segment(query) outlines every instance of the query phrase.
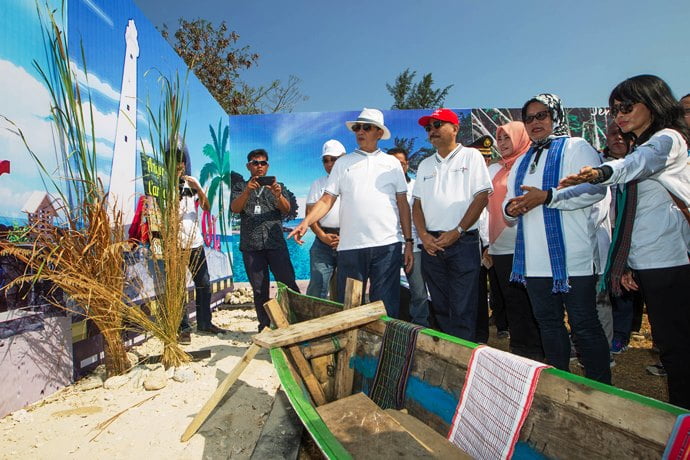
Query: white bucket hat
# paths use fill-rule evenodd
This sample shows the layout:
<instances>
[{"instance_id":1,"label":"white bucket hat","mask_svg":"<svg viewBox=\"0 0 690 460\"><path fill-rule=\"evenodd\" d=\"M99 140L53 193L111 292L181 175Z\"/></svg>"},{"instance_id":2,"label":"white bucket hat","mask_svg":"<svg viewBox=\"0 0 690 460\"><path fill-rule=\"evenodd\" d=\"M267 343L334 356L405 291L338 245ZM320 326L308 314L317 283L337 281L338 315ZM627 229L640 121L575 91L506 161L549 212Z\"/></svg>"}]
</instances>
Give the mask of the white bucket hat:
<instances>
[{"instance_id":1,"label":"white bucket hat","mask_svg":"<svg viewBox=\"0 0 690 460\"><path fill-rule=\"evenodd\" d=\"M342 143L337 140L331 139L324 143L322 149L322 157L329 156L335 157L339 157L345 154L346 150Z\"/></svg>"},{"instance_id":2,"label":"white bucket hat","mask_svg":"<svg viewBox=\"0 0 690 460\"><path fill-rule=\"evenodd\" d=\"M390 131L384 124L384 118L382 113L380 110L374 109L364 108L357 119L358 120L352 121L346 121L346 125L349 130L352 130L352 126L357 123L362 123L371 124L376 126L383 130L382 140L390 139L391 135Z\"/></svg>"}]
</instances>

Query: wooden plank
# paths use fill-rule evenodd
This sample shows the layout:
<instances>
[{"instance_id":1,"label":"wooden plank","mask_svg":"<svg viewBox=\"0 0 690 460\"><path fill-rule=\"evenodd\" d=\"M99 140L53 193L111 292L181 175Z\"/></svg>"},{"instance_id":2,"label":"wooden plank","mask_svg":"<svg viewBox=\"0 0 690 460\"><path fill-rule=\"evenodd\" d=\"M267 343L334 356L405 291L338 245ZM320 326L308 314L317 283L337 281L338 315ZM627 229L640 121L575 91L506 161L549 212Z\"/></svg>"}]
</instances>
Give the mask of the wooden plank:
<instances>
[{"instance_id":1,"label":"wooden plank","mask_svg":"<svg viewBox=\"0 0 690 460\"><path fill-rule=\"evenodd\" d=\"M202 408L193 419L181 437L181 441L185 442L191 438L201 426L213 410L222 399L260 349L256 344L251 344L239 362L235 365L231 371L222 382Z\"/></svg>"},{"instance_id":2,"label":"wooden plank","mask_svg":"<svg viewBox=\"0 0 690 460\"><path fill-rule=\"evenodd\" d=\"M405 458L409 459L426 458L439 458L432 449L421 443L398 422L382 410L372 401L362 393L358 393L319 407L317 411L333 434L344 446L354 459L389 458Z\"/></svg>"},{"instance_id":3,"label":"wooden plank","mask_svg":"<svg viewBox=\"0 0 690 460\"><path fill-rule=\"evenodd\" d=\"M315 405L319 406L326 403L325 395L321 386L318 380L314 375L310 365L302 353L298 345L291 345L287 347L287 354L291 357L314 401ZM288 322L279 303L274 299L270 299L264 306L277 328L275 331L280 331L282 327L288 329L291 327ZM254 343L257 343L256 338L264 334L269 332L265 330L254 338Z\"/></svg>"},{"instance_id":4,"label":"wooden plank","mask_svg":"<svg viewBox=\"0 0 690 460\"><path fill-rule=\"evenodd\" d=\"M435 431L430 427L414 417L404 412L393 409L387 409L383 412L394 419L420 443L436 456L440 458L471 459L472 457L463 450L453 444L440 434Z\"/></svg>"},{"instance_id":5,"label":"wooden plank","mask_svg":"<svg viewBox=\"0 0 690 460\"><path fill-rule=\"evenodd\" d=\"M303 353L307 359L310 359L326 355L335 353L344 348L348 340L346 336L343 334L334 337L312 342L308 345L302 347Z\"/></svg>"},{"instance_id":6,"label":"wooden plank","mask_svg":"<svg viewBox=\"0 0 690 460\"><path fill-rule=\"evenodd\" d=\"M611 392L601 391L585 383L562 377L547 370L541 374L535 393L532 408L522 429L520 439L536 446L548 455L562 454L563 446L569 446L569 456L586 459L616 456L620 455L631 458L652 458L660 456L676 419L675 414L628 399ZM454 394L459 394L466 375L467 364L473 350L463 345L421 333L417 340L417 354L421 351L428 353L425 359L415 359L415 367L420 367L416 373L413 367L413 374L425 381L439 383L435 371L439 364L435 365L429 361L434 358L440 363L446 362L453 367L449 368L451 375L444 371L439 387ZM420 407L410 410L411 414L427 423L438 426L438 418ZM382 337L386 322L378 321L362 327L367 332ZM447 432L449 426L445 423L437 428L442 432ZM456 382L451 389L451 381Z\"/></svg>"},{"instance_id":7,"label":"wooden plank","mask_svg":"<svg viewBox=\"0 0 690 460\"><path fill-rule=\"evenodd\" d=\"M370 304L336 313L324 317L306 321L272 330L265 330L261 333L253 337L254 343L266 348L284 347L316 338L358 327L359 326L376 320L385 314L385 308L382 302L378 301ZM280 308L276 302L276 307Z\"/></svg>"},{"instance_id":8,"label":"wooden plank","mask_svg":"<svg viewBox=\"0 0 690 460\"><path fill-rule=\"evenodd\" d=\"M272 409L262 429L261 434L257 442L251 455L250 459L259 460L274 458L293 460L297 459L299 453L303 426L295 411L291 406L283 390L279 389L277 392Z\"/></svg>"},{"instance_id":9,"label":"wooden plank","mask_svg":"<svg viewBox=\"0 0 690 460\"><path fill-rule=\"evenodd\" d=\"M352 394L352 390L354 378L354 371L350 366L350 361L355 352L358 335L358 331L354 330L346 333L347 343L345 347L339 352L336 366L335 389L335 394L334 396L336 400ZM343 306L343 311L350 310L359 307L362 301L362 295L363 285L361 281L348 278L346 282L345 295L345 302Z\"/></svg>"}]
</instances>

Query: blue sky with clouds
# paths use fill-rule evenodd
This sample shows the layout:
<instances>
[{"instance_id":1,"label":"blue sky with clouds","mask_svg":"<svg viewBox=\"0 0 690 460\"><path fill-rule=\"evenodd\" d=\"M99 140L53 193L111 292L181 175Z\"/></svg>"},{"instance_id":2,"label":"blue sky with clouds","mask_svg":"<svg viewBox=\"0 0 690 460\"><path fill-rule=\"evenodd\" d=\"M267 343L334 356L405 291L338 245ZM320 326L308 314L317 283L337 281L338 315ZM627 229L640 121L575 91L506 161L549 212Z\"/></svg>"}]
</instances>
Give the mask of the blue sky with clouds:
<instances>
[{"instance_id":1,"label":"blue sky with clouds","mask_svg":"<svg viewBox=\"0 0 690 460\"><path fill-rule=\"evenodd\" d=\"M137 28L140 51L138 62L138 87L139 135L148 143L145 109L147 99L153 108L158 107L160 90L159 78L161 74L170 77L178 70L183 78L186 70L183 62L163 39L143 13L130 0L71 0L65 3L69 9L66 19L71 57L78 79L84 83L81 50L83 46L89 77L88 85L93 99L94 119L98 157L99 172L107 188L109 182L125 48L124 32L129 19L134 19ZM0 21L0 113L23 130L30 146L39 156L49 171L54 170L56 163L54 132L48 116L51 103L48 91L33 64L34 59L46 69L44 48L34 0L18 0L7 3ZM45 190L44 184L19 137L8 130L12 126L4 120L0 120L0 156L11 161L11 173L0 176L0 217L5 217L4 221L21 220L26 216L20 209L35 190ZM212 142L208 124L217 126L220 119L227 125L227 116L192 74L188 80L187 142L191 155L193 171L196 176L207 159L202 154L203 146ZM53 8L61 5L61 0L52 0ZM63 15L58 11L58 20Z\"/></svg>"},{"instance_id":2,"label":"blue sky with clouds","mask_svg":"<svg viewBox=\"0 0 690 460\"><path fill-rule=\"evenodd\" d=\"M240 42L261 55L259 66L243 73L247 81L256 86L294 73L303 80L301 89L311 99L297 107L298 111L360 110L362 106L388 108L393 103L384 86L407 67L421 74L431 72L439 86L454 84L446 103L452 107L517 107L534 94L545 91L558 93L568 107L604 106L612 88L623 79L641 73L654 73L667 80L678 96L690 92L690 55L687 38L690 4L687 0L667 0L656 2L641 0L583 0L576 2L439 0L432 2L392 0L334 2L319 0L267 0L248 2L217 0L194 2L183 0L134 0L155 24L176 25L179 17L190 19L200 17L215 21L226 20L240 35Z\"/></svg>"}]
</instances>

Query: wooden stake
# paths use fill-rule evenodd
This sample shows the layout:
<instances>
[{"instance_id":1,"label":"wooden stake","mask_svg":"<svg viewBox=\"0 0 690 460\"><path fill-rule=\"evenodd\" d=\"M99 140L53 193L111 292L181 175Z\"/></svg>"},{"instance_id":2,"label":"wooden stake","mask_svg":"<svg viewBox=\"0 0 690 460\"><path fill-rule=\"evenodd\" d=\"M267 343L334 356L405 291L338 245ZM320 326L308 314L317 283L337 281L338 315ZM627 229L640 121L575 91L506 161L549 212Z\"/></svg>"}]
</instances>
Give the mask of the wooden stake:
<instances>
[{"instance_id":1,"label":"wooden stake","mask_svg":"<svg viewBox=\"0 0 690 460\"><path fill-rule=\"evenodd\" d=\"M337 358L335 388L335 400L348 396L352 393L354 375L354 371L350 368L349 363L351 358L354 354L356 349L358 329L353 330L345 333L346 339L346 343L342 350L338 353ZM346 282L345 295L344 310L359 306L362 300L362 295L363 285L361 281L348 278Z\"/></svg>"},{"instance_id":2,"label":"wooden stake","mask_svg":"<svg viewBox=\"0 0 690 460\"><path fill-rule=\"evenodd\" d=\"M347 344L347 339L343 333L342 335L338 335L333 338L324 339L312 342L312 343L302 348L303 353L307 359L311 359L335 353L341 350Z\"/></svg>"},{"instance_id":3,"label":"wooden stake","mask_svg":"<svg viewBox=\"0 0 690 460\"><path fill-rule=\"evenodd\" d=\"M327 402L322 388L318 380L313 373L310 365L300 349L299 345L291 345L286 347L287 352L292 358L297 368L299 373L302 377L309 392L316 406L324 405ZM277 328L284 328L290 326L279 303L275 299L271 299L263 305Z\"/></svg>"},{"instance_id":4,"label":"wooden stake","mask_svg":"<svg viewBox=\"0 0 690 460\"><path fill-rule=\"evenodd\" d=\"M181 438L181 442L186 442L194 435L232 386L250 362L262 347L252 343L243 356L217 388L210 398L196 415L183 434Z\"/></svg>"}]
</instances>

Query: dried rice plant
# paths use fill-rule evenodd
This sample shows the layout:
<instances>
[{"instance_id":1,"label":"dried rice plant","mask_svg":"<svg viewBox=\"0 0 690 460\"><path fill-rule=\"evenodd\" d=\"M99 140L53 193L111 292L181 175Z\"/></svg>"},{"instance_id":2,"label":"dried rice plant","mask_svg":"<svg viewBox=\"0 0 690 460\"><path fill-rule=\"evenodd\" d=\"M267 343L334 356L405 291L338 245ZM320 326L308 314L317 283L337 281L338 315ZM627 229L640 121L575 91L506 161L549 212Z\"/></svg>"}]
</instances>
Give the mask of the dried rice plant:
<instances>
[{"instance_id":1,"label":"dried rice plant","mask_svg":"<svg viewBox=\"0 0 690 460\"><path fill-rule=\"evenodd\" d=\"M46 6L47 16L40 14L45 46L50 62L48 70L34 62L51 94L51 114L63 151L64 162L63 169L67 190L59 183L55 172L48 171L30 145L23 132L9 120L42 174L62 203L63 225L33 230L34 243L29 247L20 247L8 242L0 242L0 254L13 256L27 265L25 273L8 283L6 288L43 279L53 284L52 295L61 289L78 307L70 307L66 299L51 296L54 306L82 314L92 321L103 335L105 343L106 368L109 376L124 373L129 367L122 336L125 326L144 330L159 338L164 344L163 364L167 367L176 366L190 359L178 345L177 336L186 290L186 267L190 252L181 249L177 241L179 222L177 199L176 180L166 180L165 191L158 201L162 219L161 236L164 250L163 269L157 271L156 278L164 288L152 317L124 297L126 277L124 254L131 244L123 240L124 232L121 213L107 209L107 196L98 177L96 161L96 140L90 91L83 98L79 82L70 65L70 58L65 36L58 26L53 13ZM167 138L168 146L179 136L182 110L179 79L172 84L165 79L167 91L151 132L158 132L161 147ZM173 160L164 159L168 178L176 178L177 158L172 154ZM83 72L88 76L82 47Z\"/></svg>"}]
</instances>

